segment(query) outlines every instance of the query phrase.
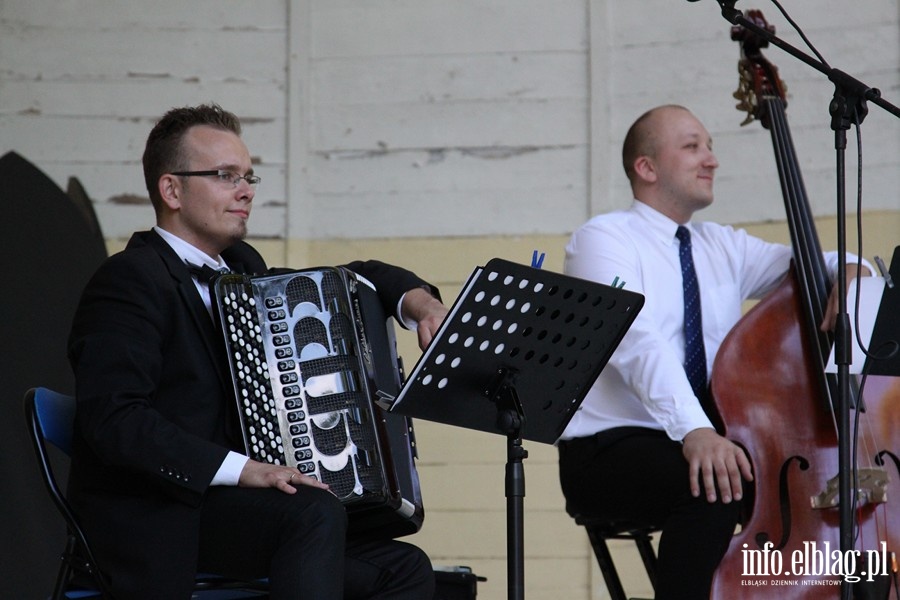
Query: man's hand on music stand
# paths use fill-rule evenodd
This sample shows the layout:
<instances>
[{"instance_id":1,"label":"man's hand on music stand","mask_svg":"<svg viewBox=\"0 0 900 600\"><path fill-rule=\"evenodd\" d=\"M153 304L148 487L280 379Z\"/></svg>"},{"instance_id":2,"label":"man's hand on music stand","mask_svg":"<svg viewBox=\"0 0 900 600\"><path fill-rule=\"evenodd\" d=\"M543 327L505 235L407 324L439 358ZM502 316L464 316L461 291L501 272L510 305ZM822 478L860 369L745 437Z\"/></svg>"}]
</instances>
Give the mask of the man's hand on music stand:
<instances>
[{"instance_id":1,"label":"man's hand on music stand","mask_svg":"<svg viewBox=\"0 0 900 600\"><path fill-rule=\"evenodd\" d=\"M403 316L413 320L417 323L417 333L420 348L424 350L430 343L449 311L445 305L424 288L417 288L405 293L401 308Z\"/></svg>"}]
</instances>

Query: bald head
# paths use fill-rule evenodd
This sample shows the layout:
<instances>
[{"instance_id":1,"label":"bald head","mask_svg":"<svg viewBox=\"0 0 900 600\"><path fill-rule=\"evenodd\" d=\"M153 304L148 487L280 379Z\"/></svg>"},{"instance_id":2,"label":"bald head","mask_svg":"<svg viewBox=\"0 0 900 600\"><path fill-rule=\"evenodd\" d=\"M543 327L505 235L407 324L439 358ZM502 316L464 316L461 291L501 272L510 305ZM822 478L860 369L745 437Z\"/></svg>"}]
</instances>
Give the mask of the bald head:
<instances>
[{"instance_id":1,"label":"bald head","mask_svg":"<svg viewBox=\"0 0 900 600\"><path fill-rule=\"evenodd\" d=\"M690 114L689 110L683 106L671 104L659 106L649 110L639 117L628 130L623 145L622 155L624 168L627 176L633 188L636 176L634 168L635 161L642 156L655 157L657 151L662 120L673 112L682 111Z\"/></svg>"}]
</instances>

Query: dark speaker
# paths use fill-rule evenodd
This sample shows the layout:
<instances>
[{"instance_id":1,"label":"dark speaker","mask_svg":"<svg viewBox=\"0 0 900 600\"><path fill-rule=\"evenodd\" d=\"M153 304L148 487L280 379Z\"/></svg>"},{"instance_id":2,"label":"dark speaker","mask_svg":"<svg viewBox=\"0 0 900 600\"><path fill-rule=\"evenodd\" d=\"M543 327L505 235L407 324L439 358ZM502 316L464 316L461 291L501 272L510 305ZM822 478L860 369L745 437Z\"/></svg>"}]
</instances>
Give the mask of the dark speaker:
<instances>
[{"instance_id":1,"label":"dark speaker","mask_svg":"<svg viewBox=\"0 0 900 600\"><path fill-rule=\"evenodd\" d=\"M475 575L469 567L458 566L447 568L435 568L436 586L434 600L475 600L477 595L477 582L486 580L486 578Z\"/></svg>"}]
</instances>

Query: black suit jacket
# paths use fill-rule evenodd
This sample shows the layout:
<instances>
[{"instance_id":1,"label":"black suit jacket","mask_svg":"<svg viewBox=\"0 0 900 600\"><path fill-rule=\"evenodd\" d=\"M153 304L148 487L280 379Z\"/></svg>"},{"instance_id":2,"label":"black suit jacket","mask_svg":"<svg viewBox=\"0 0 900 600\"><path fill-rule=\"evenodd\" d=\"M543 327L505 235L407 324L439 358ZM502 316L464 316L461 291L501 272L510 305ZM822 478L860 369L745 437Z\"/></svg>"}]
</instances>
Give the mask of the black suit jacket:
<instances>
[{"instance_id":1,"label":"black suit jacket","mask_svg":"<svg viewBox=\"0 0 900 600\"><path fill-rule=\"evenodd\" d=\"M106 573L120 582L150 581L154 578L193 577L197 559L199 515L205 492L230 448L241 452L238 435L231 435L236 423L233 390L220 333L214 326L184 263L159 235L152 231L135 233L124 251L107 259L86 286L74 319L69 341L69 356L76 380L77 411L73 461L69 483L69 498ZM393 315L402 293L427 284L409 271L374 261L346 265L374 283L387 312ZM241 242L221 254L236 272L265 273L265 261L251 245Z\"/></svg>"}]
</instances>

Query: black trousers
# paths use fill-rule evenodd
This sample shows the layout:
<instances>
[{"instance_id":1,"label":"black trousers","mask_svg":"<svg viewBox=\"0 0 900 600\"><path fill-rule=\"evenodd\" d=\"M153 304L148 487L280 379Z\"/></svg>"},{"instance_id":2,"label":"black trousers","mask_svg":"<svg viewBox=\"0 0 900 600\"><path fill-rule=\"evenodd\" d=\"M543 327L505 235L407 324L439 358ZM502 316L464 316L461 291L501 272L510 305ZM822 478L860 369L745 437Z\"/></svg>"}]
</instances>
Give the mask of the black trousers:
<instances>
[{"instance_id":1,"label":"black trousers","mask_svg":"<svg viewBox=\"0 0 900 600\"><path fill-rule=\"evenodd\" d=\"M268 577L271 585L270 598L274 600L432 600L434 593L434 574L428 557L416 546L393 540L363 543L346 542L347 518L345 508L331 493L306 486L297 486L298 494L290 495L274 489L247 489L231 487L217 487L210 490L202 512L199 570L231 577L252 578Z\"/></svg>"},{"instance_id":2,"label":"black trousers","mask_svg":"<svg viewBox=\"0 0 900 600\"><path fill-rule=\"evenodd\" d=\"M704 496L695 499L690 492L688 476L689 465L683 456L681 444L670 440L664 432L632 427L603 431L595 436L559 442L560 481L569 513L632 522L639 525L651 525L661 529L658 553L658 584L656 600L700 600L708 597L714 571L727 549L740 515L740 503L709 503Z\"/></svg>"}]
</instances>

